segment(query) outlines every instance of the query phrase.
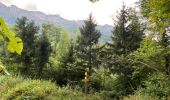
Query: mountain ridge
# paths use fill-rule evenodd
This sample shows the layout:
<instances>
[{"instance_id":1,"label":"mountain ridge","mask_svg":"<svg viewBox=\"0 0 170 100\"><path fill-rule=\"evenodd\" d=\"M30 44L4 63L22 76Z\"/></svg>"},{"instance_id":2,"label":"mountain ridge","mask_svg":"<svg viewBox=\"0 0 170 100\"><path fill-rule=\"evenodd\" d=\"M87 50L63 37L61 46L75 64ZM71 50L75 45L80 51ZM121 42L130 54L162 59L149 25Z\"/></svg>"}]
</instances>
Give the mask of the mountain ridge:
<instances>
[{"instance_id":1,"label":"mountain ridge","mask_svg":"<svg viewBox=\"0 0 170 100\"><path fill-rule=\"evenodd\" d=\"M0 15L3 19L4 18L8 25L16 24L15 23L17 18L19 18L23 16L24 16L31 20L35 21L36 24L41 25L43 23L51 23L66 29L72 34L74 34L73 32L74 30L78 30L80 26L81 27L84 23L84 20L68 20L63 18L59 15L48 15L42 12L38 11L30 11L19 8L16 6L15 5L7 6L4 4L0 2ZM111 32L112 28L113 27L107 24L103 25L99 25L98 24L97 29L101 31L102 35L100 40L101 42L105 42L109 40L110 40Z\"/></svg>"}]
</instances>

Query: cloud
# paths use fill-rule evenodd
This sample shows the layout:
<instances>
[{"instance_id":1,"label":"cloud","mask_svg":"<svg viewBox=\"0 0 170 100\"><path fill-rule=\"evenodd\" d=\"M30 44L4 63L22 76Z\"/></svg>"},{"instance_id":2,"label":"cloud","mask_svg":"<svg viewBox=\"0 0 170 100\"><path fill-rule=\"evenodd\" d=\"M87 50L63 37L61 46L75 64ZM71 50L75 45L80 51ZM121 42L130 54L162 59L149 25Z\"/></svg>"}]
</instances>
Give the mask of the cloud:
<instances>
[{"instance_id":1,"label":"cloud","mask_svg":"<svg viewBox=\"0 0 170 100\"><path fill-rule=\"evenodd\" d=\"M124 1L127 6L132 6L132 4L139 0L99 0L98 2L94 3L92 3L88 0L0 0L0 1L9 2L7 3L11 2L12 5L15 5L20 8L32 11L41 11L47 14L58 14L62 17L69 20L83 20L88 18L89 13L93 13L97 23L100 24L108 24L112 25L113 23L113 22L112 18L118 14L116 12L120 10L122 6L122 2Z\"/></svg>"},{"instance_id":2,"label":"cloud","mask_svg":"<svg viewBox=\"0 0 170 100\"><path fill-rule=\"evenodd\" d=\"M11 1L13 0L0 0L0 2L7 4L11 4Z\"/></svg>"},{"instance_id":3,"label":"cloud","mask_svg":"<svg viewBox=\"0 0 170 100\"><path fill-rule=\"evenodd\" d=\"M24 8L24 9L32 11L37 11L38 10L36 5L34 4L27 4Z\"/></svg>"}]
</instances>

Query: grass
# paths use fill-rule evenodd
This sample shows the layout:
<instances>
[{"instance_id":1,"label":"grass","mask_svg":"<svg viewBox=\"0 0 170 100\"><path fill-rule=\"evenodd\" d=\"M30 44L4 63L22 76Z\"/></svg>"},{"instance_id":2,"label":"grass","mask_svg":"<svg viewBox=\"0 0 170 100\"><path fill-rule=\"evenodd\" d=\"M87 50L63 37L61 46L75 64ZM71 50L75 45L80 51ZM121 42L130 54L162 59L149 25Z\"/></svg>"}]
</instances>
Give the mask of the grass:
<instances>
[{"instance_id":1,"label":"grass","mask_svg":"<svg viewBox=\"0 0 170 100\"><path fill-rule=\"evenodd\" d=\"M17 76L0 76L0 100L103 100L99 95L99 93L88 94L85 98L84 94L80 90L76 89L72 89L68 86L62 87L57 86L53 83L49 81L39 80L24 79L21 77Z\"/></svg>"}]
</instances>

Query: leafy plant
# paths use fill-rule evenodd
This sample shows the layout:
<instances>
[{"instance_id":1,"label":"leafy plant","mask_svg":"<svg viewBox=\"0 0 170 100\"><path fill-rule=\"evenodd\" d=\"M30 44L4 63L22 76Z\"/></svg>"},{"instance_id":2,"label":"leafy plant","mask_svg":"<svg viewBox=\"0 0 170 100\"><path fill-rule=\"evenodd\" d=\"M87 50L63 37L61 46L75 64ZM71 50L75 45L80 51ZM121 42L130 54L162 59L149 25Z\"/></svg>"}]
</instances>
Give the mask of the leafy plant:
<instances>
[{"instance_id":1,"label":"leafy plant","mask_svg":"<svg viewBox=\"0 0 170 100\"><path fill-rule=\"evenodd\" d=\"M22 40L20 38L15 36L15 33L10 30L5 23L4 19L3 21L3 18L0 17L0 39L4 41L7 41L8 43L8 50L13 53L16 52L16 53L21 54L23 47Z\"/></svg>"},{"instance_id":2,"label":"leafy plant","mask_svg":"<svg viewBox=\"0 0 170 100\"><path fill-rule=\"evenodd\" d=\"M20 38L15 36L15 33L10 30L5 23L4 19L0 17L0 40L5 41L9 42L8 43L8 47L7 45L9 51L13 53L15 52L20 55L21 55L22 49L23 51L23 47L22 40ZM10 74L8 72L2 64L0 64L0 72L3 71L8 75Z\"/></svg>"}]
</instances>

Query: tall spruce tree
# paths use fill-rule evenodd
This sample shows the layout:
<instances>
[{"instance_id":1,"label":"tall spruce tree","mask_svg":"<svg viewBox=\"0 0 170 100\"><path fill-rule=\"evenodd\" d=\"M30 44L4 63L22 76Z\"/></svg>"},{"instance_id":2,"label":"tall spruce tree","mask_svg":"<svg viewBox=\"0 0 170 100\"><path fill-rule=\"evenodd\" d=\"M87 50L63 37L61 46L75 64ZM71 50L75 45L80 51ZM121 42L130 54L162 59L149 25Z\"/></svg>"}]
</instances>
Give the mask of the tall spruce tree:
<instances>
[{"instance_id":1,"label":"tall spruce tree","mask_svg":"<svg viewBox=\"0 0 170 100\"><path fill-rule=\"evenodd\" d=\"M119 79L120 83L119 89L123 89L124 91L124 92L120 94L125 95L133 92L133 90L137 88L134 81L136 80L132 80L132 75L134 68L133 70L132 64L129 60L129 56L128 55L140 47L140 43L142 39L143 33L143 31L140 23L138 17L137 17L135 12L131 9L127 9L124 4L121 10L118 16L117 15L117 20L115 20L115 24L112 33L113 33L112 38L112 42L110 43L108 43L108 53L112 55L111 60L108 65L111 67L112 72L118 75L119 75Z\"/></svg>"},{"instance_id":2,"label":"tall spruce tree","mask_svg":"<svg viewBox=\"0 0 170 100\"><path fill-rule=\"evenodd\" d=\"M101 35L100 31L96 30L96 27L97 25L94 20L92 16L92 14L90 14L88 19L84 21L84 27L83 25L80 29L81 37L79 41L78 48L78 58L79 58L81 62L81 66L89 69L89 72L91 72L92 66L96 65L94 64L95 60L95 53L96 51L94 47L98 42L98 38L99 39Z\"/></svg>"},{"instance_id":3,"label":"tall spruce tree","mask_svg":"<svg viewBox=\"0 0 170 100\"><path fill-rule=\"evenodd\" d=\"M37 56L37 72L39 77L41 77L43 70L43 69L47 64L49 60L49 57L52 51L50 42L48 38L48 33L47 35L46 28L47 27L44 23L42 26L42 34L41 34L37 44L38 49L37 47L37 54L36 52Z\"/></svg>"},{"instance_id":4,"label":"tall spruce tree","mask_svg":"<svg viewBox=\"0 0 170 100\"><path fill-rule=\"evenodd\" d=\"M125 6L124 4L120 12L121 13L117 16L117 20L114 21L116 21L112 32L112 43L109 43L109 45L112 49L114 54L119 55L123 55L121 54L125 55L129 54L129 53L134 51L138 48L139 48L141 40L142 40L143 34L143 30L141 26L141 22L140 24L139 19L137 16L135 11L131 9L127 9Z\"/></svg>"},{"instance_id":5,"label":"tall spruce tree","mask_svg":"<svg viewBox=\"0 0 170 100\"><path fill-rule=\"evenodd\" d=\"M24 45L23 52L22 51L21 56L18 57L17 61L21 62L23 65L23 67L21 71L22 73L26 74L30 71L31 67L33 67L35 64L35 50L36 38L36 34L37 34L39 29L35 24L33 21L29 21L26 17L21 17L23 18L18 18L16 22L15 29L17 34L23 41L23 47Z\"/></svg>"}]
</instances>

